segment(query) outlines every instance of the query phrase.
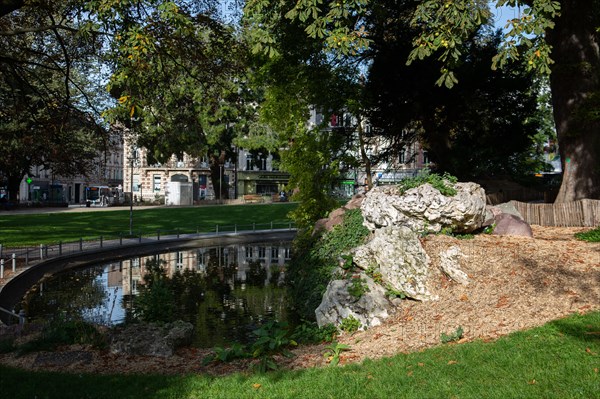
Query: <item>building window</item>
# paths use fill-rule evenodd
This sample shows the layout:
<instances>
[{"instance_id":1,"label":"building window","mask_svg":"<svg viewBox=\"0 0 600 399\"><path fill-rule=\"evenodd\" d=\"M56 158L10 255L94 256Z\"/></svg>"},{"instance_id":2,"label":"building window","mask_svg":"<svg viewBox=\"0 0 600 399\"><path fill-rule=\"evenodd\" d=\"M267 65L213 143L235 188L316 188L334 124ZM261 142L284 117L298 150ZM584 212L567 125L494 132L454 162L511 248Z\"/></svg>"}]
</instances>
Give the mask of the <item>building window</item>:
<instances>
[{"instance_id":1,"label":"building window","mask_svg":"<svg viewBox=\"0 0 600 399\"><path fill-rule=\"evenodd\" d=\"M138 294L138 279L132 279L131 282L131 293L134 295Z\"/></svg>"},{"instance_id":2,"label":"building window","mask_svg":"<svg viewBox=\"0 0 600 399\"><path fill-rule=\"evenodd\" d=\"M177 252L176 255L176 267L178 271L181 271L183 268L183 262L184 258L183 256L183 252Z\"/></svg>"},{"instance_id":3,"label":"building window","mask_svg":"<svg viewBox=\"0 0 600 399\"><path fill-rule=\"evenodd\" d=\"M248 259L252 259L253 257L253 247L246 247L245 251L247 260Z\"/></svg>"},{"instance_id":4,"label":"building window","mask_svg":"<svg viewBox=\"0 0 600 399\"><path fill-rule=\"evenodd\" d=\"M278 247L271 247L271 259L275 260L278 259L279 255L279 251Z\"/></svg>"},{"instance_id":5,"label":"building window","mask_svg":"<svg viewBox=\"0 0 600 399\"><path fill-rule=\"evenodd\" d=\"M199 270L203 270L205 269L206 261L206 255L203 249L201 249L197 251L197 269Z\"/></svg>"},{"instance_id":6,"label":"building window","mask_svg":"<svg viewBox=\"0 0 600 399\"><path fill-rule=\"evenodd\" d=\"M258 250L258 258L261 259L261 260L266 258L266 248L264 247L259 247Z\"/></svg>"},{"instance_id":7,"label":"building window","mask_svg":"<svg viewBox=\"0 0 600 399\"><path fill-rule=\"evenodd\" d=\"M154 192L157 192L161 190L161 175L157 174L153 175L153 188Z\"/></svg>"},{"instance_id":8,"label":"building window","mask_svg":"<svg viewBox=\"0 0 600 399\"><path fill-rule=\"evenodd\" d=\"M140 178L139 174L134 174L133 177L133 191L135 192L139 192L140 190Z\"/></svg>"},{"instance_id":9,"label":"building window","mask_svg":"<svg viewBox=\"0 0 600 399\"><path fill-rule=\"evenodd\" d=\"M229 257L229 249L227 248L223 248L222 251L222 264L226 266L230 264Z\"/></svg>"},{"instance_id":10,"label":"building window","mask_svg":"<svg viewBox=\"0 0 600 399\"><path fill-rule=\"evenodd\" d=\"M284 248L284 257L286 260L290 260L291 258L291 249L289 248Z\"/></svg>"}]
</instances>

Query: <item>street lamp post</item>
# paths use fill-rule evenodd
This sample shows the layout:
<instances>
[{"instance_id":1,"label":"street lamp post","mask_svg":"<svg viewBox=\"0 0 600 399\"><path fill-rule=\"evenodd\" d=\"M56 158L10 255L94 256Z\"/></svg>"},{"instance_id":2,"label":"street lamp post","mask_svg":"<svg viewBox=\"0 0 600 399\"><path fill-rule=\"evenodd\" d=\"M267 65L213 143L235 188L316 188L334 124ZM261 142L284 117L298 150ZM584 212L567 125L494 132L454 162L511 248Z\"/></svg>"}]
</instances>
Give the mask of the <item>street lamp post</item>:
<instances>
[{"instance_id":1,"label":"street lamp post","mask_svg":"<svg viewBox=\"0 0 600 399\"><path fill-rule=\"evenodd\" d=\"M222 166L220 159L219 161L219 203L222 203L222 187L223 169L223 164Z\"/></svg>"},{"instance_id":2,"label":"street lamp post","mask_svg":"<svg viewBox=\"0 0 600 399\"><path fill-rule=\"evenodd\" d=\"M130 158L130 165L131 169L130 174L130 203L129 226L129 235L133 237L133 196L134 198L133 189L133 174L134 162L136 158L136 150L133 146L131 149Z\"/></svg>"}]
</instances>

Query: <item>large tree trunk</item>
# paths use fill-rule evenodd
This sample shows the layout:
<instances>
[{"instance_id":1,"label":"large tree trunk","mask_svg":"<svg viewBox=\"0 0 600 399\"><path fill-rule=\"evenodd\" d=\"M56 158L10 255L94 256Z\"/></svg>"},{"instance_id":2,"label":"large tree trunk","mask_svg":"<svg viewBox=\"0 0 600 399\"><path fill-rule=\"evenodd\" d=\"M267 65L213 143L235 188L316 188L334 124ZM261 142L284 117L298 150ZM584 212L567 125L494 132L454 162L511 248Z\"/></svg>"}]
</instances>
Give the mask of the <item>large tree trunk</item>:
<instances>
[{"instance_id":1,"label":"large tree trunk","mask_svg":"<svg viewBox=\"0 0 600 399\"><path fill-rule=\"evenodd\" d=\"M597 114L600 96L600 68L599 35L596 31L600 23L594 16L595 0L563 0L561 4L561 16L557 19L555 28L547 32L547 42L553 46L552 57L555 62L552 67L551 82L552 99L559 147L563 169L563 180L556 202L567 202L587 198L600 200L600 119Z\"/></svg>"},{"instance_id":2,"label":"large tree trunk","mask_svg":"<svg viewBox=\"0 0 600 399\"><path fill-rule=\"evenodd\" d=\"M17 176L13 175L8 175L7 180L8 198L10 202L18 203L20 199L19 200L20 184L22 179L24 175Z\"/></svg>"}]
</instances>

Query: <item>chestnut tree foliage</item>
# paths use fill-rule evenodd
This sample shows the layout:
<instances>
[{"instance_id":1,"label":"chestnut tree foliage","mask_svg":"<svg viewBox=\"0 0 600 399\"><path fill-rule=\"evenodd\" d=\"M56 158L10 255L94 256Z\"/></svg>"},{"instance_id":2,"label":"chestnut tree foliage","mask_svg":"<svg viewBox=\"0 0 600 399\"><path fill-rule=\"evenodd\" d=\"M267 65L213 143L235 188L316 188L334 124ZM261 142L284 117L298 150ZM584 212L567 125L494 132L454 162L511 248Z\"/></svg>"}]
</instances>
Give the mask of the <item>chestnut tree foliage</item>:
<instances>
[{"instance_id":1,"label":"chestnut tree foliage","mask_svg":"<svg viewBox=\"0 0 600 399\"><path fill-rule=\"evenodd\" d=\"M22 84L47 99L35 103L37 111L74 110L65 120L72 121L76 110L99 127L104 123L126 127L138 144L149 148L150 162L163 162L175 154L209 155L214 185L226 192L227 186L218 184L219 170L231 151L232 137L242 131L254 113L249 104L245 73L246 58L243 42L236 32L226 24L220 14L220 1L98 0L25 0L21 1L3 0L0 4L0 65L7 81L13 81L9 73L20 78ZM90 90L90 83L107 86L111 99ZM38 117L38 125L50 132L55 119L42 121ZM49 73L64 84L44 87ZM12 105L17 106L14 93L3 97ZM43 158L50 162L56 159L56 154L49 154ZM73 157L89 156L88 153L72 152ZM98 69L96 74L89 73L92 65ZM87 78L86 84L80 80L82 76ZM37 83L45 90L34 88Z\"/></svg>"},{"instance_id":2,"label":"chestnut tree foliage","mask_svg":"<svg viewBox=\"0 0 600 399\"><path fill-rule=\"evenodd\" d=\"M519 7L518 17L507 20L502 42L490 63L491 68L504 68L510 62L522 62L526 69L543 74L549 74L555 123L563 169L563 179L557 202L571 201L583 198L600 198L600 119L598 115L600 88L600 59L599 40L600 3L593 0L498 0L492 3L481 0L424 0L392 3L412 3L414 8L407 23L416 31L411 39L412 49L406 60L407 64L419 64L431 58L439 62L437 77L430 83L450 89L460 83L461 79L456 73L469 53L467 42L483 24L487 24L492 14L491 5ZM300 0L287 5L285 15L286 19L301 21L308 36L322 41L332 51L341 56L362 54L373 42L372 32L368 22L379 2L372 0ZM284 0L248 0L245 12L258 22L253 32L254 50L276 55L278 50L272 28L277 25L277 16L270 11L277 6L286 7Z\"/></svg>"},{"instance_id":3,"label":"chestnut tree foliage","mask_svg":"<svg viewBox=\"0 0 600 399\"><path fill-rule=\"evenodd\" d=\"M15 8L12 14L0 17L0 147L2 151L0 158L0 179L7 187L11 201L16 201L20 182L30 171L31 166L36 165L52 169L54 174L65 176L84 173L90 169L91 161L98 156L98 151L108 148L107 130L100 123L96 105L92 98L97 98L97 92L90 77L96 73L91 63L96 58L99 42L83 32L72 7L54 2L32 2L30 7ZM11 5L15 6L20 2L1 2L0 15Z\"/></svg>"}]
</instances>

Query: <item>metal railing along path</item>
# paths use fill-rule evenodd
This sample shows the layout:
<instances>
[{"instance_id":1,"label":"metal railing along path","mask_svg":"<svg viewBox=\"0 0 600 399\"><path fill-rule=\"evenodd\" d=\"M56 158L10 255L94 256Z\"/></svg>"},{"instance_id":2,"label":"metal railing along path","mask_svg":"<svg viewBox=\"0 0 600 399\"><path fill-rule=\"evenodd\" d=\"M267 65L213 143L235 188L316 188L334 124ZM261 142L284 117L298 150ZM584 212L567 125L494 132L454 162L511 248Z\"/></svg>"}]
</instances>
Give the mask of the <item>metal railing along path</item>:
<instances>
[{"instance_id":1,"label":"metal railing along path","mask_svg":"<svg viewBox=\"0 0 600 399\"><path fill-rule=\"evenodd\" d=\"M24 247L3 247L0 242L0 289L7 280L12 278L20 272L40 262L55 258L113 248L130 247L142 244L168 240L191 239L205 237L217 237L223 235L238 235L256 232L271 232L296 230L293 222L271 222L263 223L224 225L217 225L211 230L202 232L198 229L194 232L186 231L177 229L173 230L156 230L152 232L138 232L133 236L122 234L109 236L105 235L90 239L81 238L77 241L61 242Z\"/></svg>"}]
</instances>

